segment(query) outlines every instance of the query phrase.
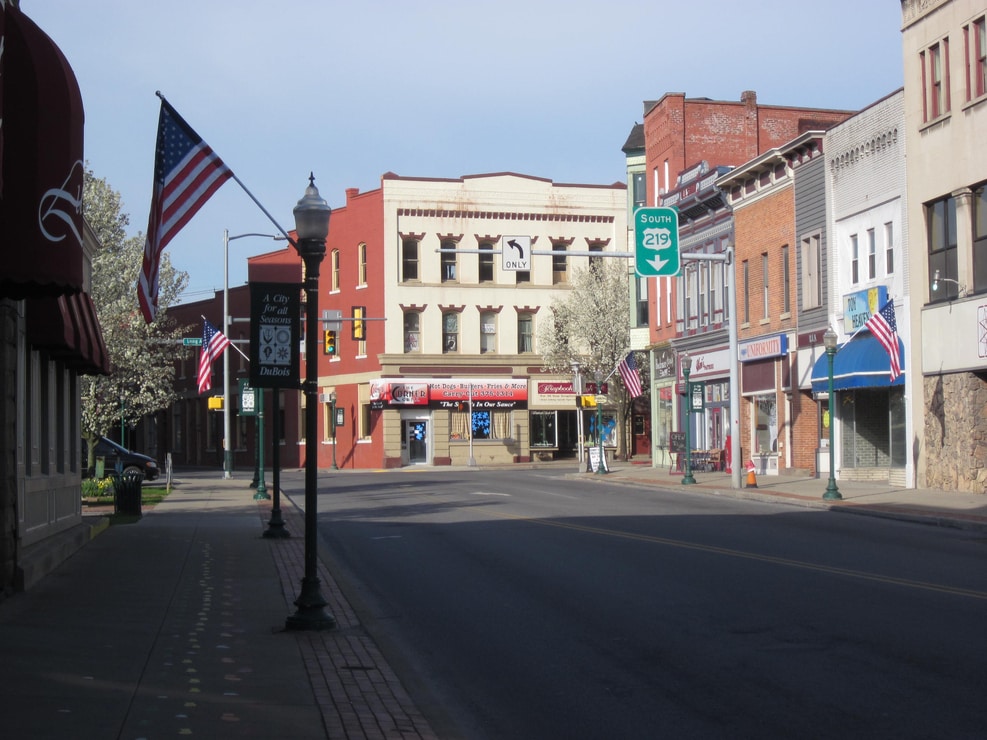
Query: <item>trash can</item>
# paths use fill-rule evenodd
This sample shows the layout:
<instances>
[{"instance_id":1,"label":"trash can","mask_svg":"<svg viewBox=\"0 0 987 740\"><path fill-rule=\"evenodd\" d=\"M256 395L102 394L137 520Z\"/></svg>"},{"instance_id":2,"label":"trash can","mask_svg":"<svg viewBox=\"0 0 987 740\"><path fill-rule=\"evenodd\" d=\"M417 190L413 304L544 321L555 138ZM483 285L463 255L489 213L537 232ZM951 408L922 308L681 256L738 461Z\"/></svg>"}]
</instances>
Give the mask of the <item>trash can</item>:
<instances>
[{"instance_id":1,"label":"trash can","mask_svg":"<svg viewBox=\"0 0 987 740\"><path fill-rule=\"evenodd\" d=\"M114 491L115 514L133 515L138 517L142 517L142 503L141 498L144 475L140 470L129 470L122 473L116 473L112 475Z\"/></svg>"}]
</instances>

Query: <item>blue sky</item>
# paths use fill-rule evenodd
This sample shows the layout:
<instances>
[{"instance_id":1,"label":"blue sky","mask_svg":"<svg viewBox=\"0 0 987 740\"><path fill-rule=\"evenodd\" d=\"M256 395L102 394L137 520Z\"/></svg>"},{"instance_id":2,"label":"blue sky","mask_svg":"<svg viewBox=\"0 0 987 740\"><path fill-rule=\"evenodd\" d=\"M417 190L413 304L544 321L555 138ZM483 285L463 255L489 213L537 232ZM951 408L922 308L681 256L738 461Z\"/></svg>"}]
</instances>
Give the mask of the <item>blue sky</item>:
<instances>
[{"instance_id":1,"label":"blue sky","mask_svg":"<svg viewBox=\"0 0 987 740\"><path fill-rule=\"evenodd\" d=\"M896 0L790 0L666 2L519 0L456 2L443 0L338 2L334 0L200 0L197 4L135 0L21 0L21 7L62 49L79 78L86 114L85 152L91 168L121 194L133 233L146 230L160 90L286 230L293 226L291 211L314 171L320 192L333 208L345 204L345 188L374 189L385 171L405 176L450 178L490 172L510 171L570 183L608 184L625 179L621 148L634 123L642 121L643 103L667 92L736 101L744 90L756 90L759 103L857 110L902 86L901 9ZM227 182L167 248L176 267L191 274L184 301L206 298L223 286L223 233L274 232L274 227L234 181ZM246 257L278 246L272 241L250 237L230 242L230 286L246 282Z\"/></svg>"}]
</instances>

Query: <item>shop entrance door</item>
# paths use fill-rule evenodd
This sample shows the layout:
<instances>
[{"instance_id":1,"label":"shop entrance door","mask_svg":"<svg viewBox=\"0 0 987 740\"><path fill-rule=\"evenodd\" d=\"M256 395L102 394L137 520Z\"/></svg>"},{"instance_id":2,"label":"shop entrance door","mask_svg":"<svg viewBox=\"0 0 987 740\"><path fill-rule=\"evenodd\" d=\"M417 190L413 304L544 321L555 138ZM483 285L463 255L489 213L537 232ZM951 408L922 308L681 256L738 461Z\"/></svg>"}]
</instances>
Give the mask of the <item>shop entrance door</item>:
<instances>
[{"instance_id":1,"label":"shop entrance door","mask_svg":"<svg viewBox=\"0 0 987 740\"><path fill-rule=\"evenodd\" d=\"M428 422L423 420L407 420L405 429L408 453L408 462L412 464L428 462L427 444L428 432Z\"/></svg>"}]
</instances>

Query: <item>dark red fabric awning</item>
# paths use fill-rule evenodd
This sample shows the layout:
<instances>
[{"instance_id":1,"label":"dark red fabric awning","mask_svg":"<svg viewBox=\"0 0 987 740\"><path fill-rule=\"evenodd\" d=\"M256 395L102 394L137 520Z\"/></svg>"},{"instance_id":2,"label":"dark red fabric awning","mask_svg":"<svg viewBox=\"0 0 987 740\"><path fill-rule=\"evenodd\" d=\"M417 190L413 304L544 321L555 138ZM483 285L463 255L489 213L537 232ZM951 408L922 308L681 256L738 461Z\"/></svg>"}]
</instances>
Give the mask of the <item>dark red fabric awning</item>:
<instances>
[{"instance_id":1,"label":"dark red fabric awning","mask_svg":"<svg viewBox=\"0 0 987 740\"><path fill-rule=\"evenodd\" d=\"M2 109L4 113L2 139L2 197L0 201L0 297L18 298L79 292L83 287L82 210L84 112L79 87L72 69L55 43L15 6L7 2L4 11L2 70Z\"/></svg>"},{"instance_id":2,"label":"dark red fabric awning","mask_svg":"<svg viewBox=\"0 0 987 740\"><path fill-rule=\"evenodd\" d=\"M47 350L52 357L62 359L67 366L82 374L109 374L110 361L92 300L88 294L82 292L63 296L31 299L26 302L26 327L28 343L34 347Z\"/></svg>"}]
</instances>

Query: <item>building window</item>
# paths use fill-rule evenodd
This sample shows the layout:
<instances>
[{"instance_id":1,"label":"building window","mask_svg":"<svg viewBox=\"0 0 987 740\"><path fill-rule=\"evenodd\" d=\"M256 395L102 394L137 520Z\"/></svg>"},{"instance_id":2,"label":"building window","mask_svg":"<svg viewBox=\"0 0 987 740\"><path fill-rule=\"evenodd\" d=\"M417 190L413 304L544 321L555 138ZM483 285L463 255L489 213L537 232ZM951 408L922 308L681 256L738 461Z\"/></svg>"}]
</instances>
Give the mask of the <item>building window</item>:
<instances>
[{"instance_id":1,"label":"building window","mask_svg":"<svg viewBox=\"0 0 987 740\"><path fill-rule=\"evenodd\" d=\"M974 291L979 293L987 290L987 184L980 186L974 190L973 207L973 247Z\"/></svg>"},{"instance_id":2,"label":"building window","mask_svg":"<svg viewBox=\"0 0 987 740\"><path fill-rule=\"evenodd\" d=\"M964 27L966 74L966 99L969 101L984 95L987 91L987 18L982 16Z\"/></svg>"},{"instance_id":3,"label":"building window","mask_svg":"<svg viewBox=\"0 0 987 740\"><path fill-rule=\"evenodd\" d=\"M859 244L858 235L854 234L850 236L851 248L851 283L855 284L859 283Z\"/></svg>"},{"instance_id":4,"label":"building window","mask_svg":"<svg viewBox=\"0 0 987 740\"><path fill-rule=\"evenodd\" d=\"M459 314L454 312L445 312L442 317L443 323L443 335L442 340L444 353L455 353L459 351L458 338L459 340Z\"/></svg>"},{"instance_id":5,"label":"building window","mask_svg":"<svg viewBox=\"0 0 987 740\"><path fill-rule=\"evenodd\" d=\"M367 246L365 243L361 243L358 247L358 285L367 285Z\"/></svg>"},{"instance_id":6,"label":"building window","mask_svg":"<svg viewBox=\"0 0 987 740\"><path fill-rule=\"evenodd\" d=\"M598 269L602 267L603 257L591 256L589 258L589 266L591 270L595 268ZM599 244L590 244L587 249L591 252L598 253L603 251L603 245Z\"/></svg>"},{"instance_id":7,"label":"building window","mask_svg":"<svg viewBox=\"0 0 987 740\"><path fill-rule=\"evenodd\" d=\"M755 396L752 408L754 416L754 445L755 453L766 454L778 452L777 442L778 430L777 399L772 395Z\"/></svg>"},{"instance_id":8,"label":"building window","mask_svg":"<svg viewBox=\"0 0 987 740\"><path fill-rule=\"evenodd\" d=\"M561 243L556 243L552 245L553 256L552 254L553 284L563 284L568 282L568 259L565 253L566 249L566 245ZM561 254L554 254L554 252L561 252Z\"/></svg>"},{"instance_id":9,"label":"building window","mask_svg":"<svg viewBox=\"0 0 987 740\"><path fill-rule=\"evenodd\" d=\"M404 349L405 353L417 353L421 351L420 336L421 313L417 311L406 311L403 318L404 326Z\"/></svg>"},{"instance_id":10,"label":"building window","mask_svg":"<svg viewBox=\"0 0 987 740\"><path fill-rule=\"evenodd\" d=\"M332 292L338 292L340 289L340 255L339 250L332 250L330 257L331 289Z\"/></svg>"},{"instance_id":11,"label":"building window","mask_svg":"<svg viewBox=\"0 0 987 740\"><path fill-rule=\"evenodd\" d=\"M533 315L530 313L520 313L518 316L518 327L517 331L518 337L518 353L529 353L533 352Z\"/></svg>"},{"instance_id":12,"label":"building window","mask_svg":"<svg viewBox=\"0 0 987 740\"><path fill-rule=\"evenodd\" d=\"M447 241L441 243L440 261L441 263L441 282L457 282L457 262L456 243Z\"/></svg>"},{"instance_id":13,"label":"building window","mask_svg":"<svg viewBox=\"0 0 987 740\"><path fill-rule=\"evenodd\" d=\"M710 322L709 297L709 262L701 262L699 266L698 277L698 307L697 307L699 322L702 326L707 326Z\"/></svg>"},{"instance_id":14,"label":"building window","mask_svg":"<svg viewBox=\"0 0 987 740\"><path fill-rule=\"evenodd\" d=\"M404 239L402 242L402 282L419 281L419 241L412 239Z\"/></svg>"},{"instance_id":15,"label":"building window","mask_svg":"<svg viewBox=\"0 0 987 740\"><path fill-rule=\"evenodd\" d=\"M924 121L934 120L948 113L950 109L949 86L949 57L948 39L943 39L920 54L923 77L923 89Z\"/></svg>"},{"instance_id":16,"label":"building window","mask_svg":"<svg viewBox=\"0 0 987 740\"><path fill-rule=\"evenodd\" d=\"M805 310L821 306L822 288L821 271L820 234L814 234L802 239L801 270L802 294L802 309Z\"/></svg>"},{"instance_id":17,"label":"building window","mask_svg":"<svg viewBox=\"0 0 987 740\"><path fill-rule=\"evenodd\" d=\"M743 322L749 325L750 315L750 282L749 261L745 259L742 263L743 283Z\"/></svg>"},{"instance_id":18,"label":"building window","mask_svg":"<svg viewBox=\"0 0 987 740\"><path fill-rule=\"evenodd\" d=\"M947 197L926 205L926 220L928 251L928 273L931 278L938 269L941 278L949 279L939 282L937 291L930 296L930 300L944 300L958 297L958 286L956 282L949 282L958 280L957 268L956 203L954 197Z\"/></svg>"},{"instance_id":19,"label":"building window","mask_svg":"<svg viewBox=\"0 0 987 740\"><path fill-rule=\"evenodd\" d=\"M480 252L479 257L479 264L478 281L482 283L494 282L494 263L493 248L492 244L484 243L479 245Z\"/></svg>"},{"instance_id":20,"label":"building window","mask_svg":"<svg viewBox=\"0 0 987 740\"><path fill-rule=\"evenodd\" d=\"M884 223L885 243L886 267L886 274L890 275L894 273L894 241L893 222Z\"/></svg>"},{"instance_id":21,"label":"building window","mask_svg":"<svg viewBox=\"0 0 987 740\"><path fill-rule=\"evenodd\" d=\"M487 353L495 353L497 350L497 314L492 311L485 311L480 314L480 352L484 354Z\"/></svg>"},{"instance_id":22,"label":"building window","mask_svg":"<svg viewBox=\"0 0 987 740\"><path fill-rule=\"evenodd\" d=\"M770 315L769 300L769 266L768 255L762 252L762 279L763 283L762 292L762 300L763 304L762 319L768 319Z\"/></svg>"},{"instance_id":23,"label":"building window","mask_svg":"<svg viewBox=\"0 0 987 740\"><path fill-rule=\"evenodd\" d=\"M554 448L558 446L557 437L557 411L531 411L530 416L530 443L532 447L545 447Z\"/></svg>"},{"instance_id":24,"label":"building window","mask_svg":"<svg viewBox=\"0 0 987 740\"><path fill-rule=\"evenodd\" d=\"M465 410L463 411L451 411L450 416L450 439L455 441L471 439L480 440L509 439L511 434L512 426L512 411L473 411ZM468 409L468 402L463 402L463 407Z\"/></svg>"},{"instance_id":25,"label":"building window","mask_svg":"<svg viewBox=\"0 0 987 740\"><path fill-rule=\"evenodd\" d=\"M868 251L868 279L873 281L876 277L876 234L874 229L867 229Z\"/></svg>"},{"instance_id":26,"label":"building window","mask_svg":"<svg viewBox=\"0 0 987 740\"><path fill-rule=\"evenodd\" d=\"M782 314L790 314L791 310L790 297L790 279L789 256L789 245L784 245L781 249L781 268L782 290L781 298L782 302Z\"/></svg>"},{"instance_id":27,"label":"building window","mask_svg":"<svg viewBox=\"0 0 987 740\"><path fill-rule=\"evenodd\" d=\"M648 279L641 277L634 277L635 293L636 321L635 326L640 327L645 327L649 325L648 286Z\"/></svg>"},{"instance_id":28,"label":"building window","mask_svg":"<svg viewBox=\"0 0 987 740\"><path fill-rule=\"evenodd\" d=\"M642 172L632 173L632 206L634 210L646 206L646 173Z\"/></svg>"}]
</instances>

